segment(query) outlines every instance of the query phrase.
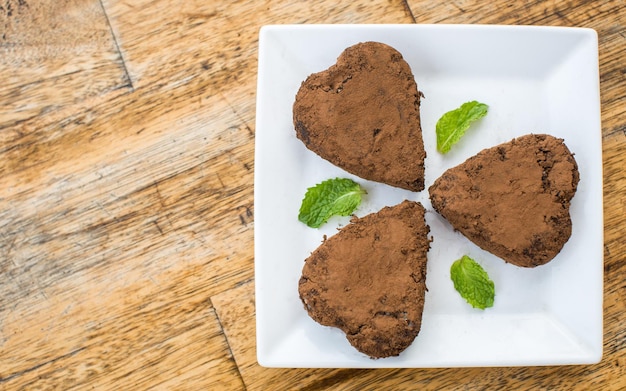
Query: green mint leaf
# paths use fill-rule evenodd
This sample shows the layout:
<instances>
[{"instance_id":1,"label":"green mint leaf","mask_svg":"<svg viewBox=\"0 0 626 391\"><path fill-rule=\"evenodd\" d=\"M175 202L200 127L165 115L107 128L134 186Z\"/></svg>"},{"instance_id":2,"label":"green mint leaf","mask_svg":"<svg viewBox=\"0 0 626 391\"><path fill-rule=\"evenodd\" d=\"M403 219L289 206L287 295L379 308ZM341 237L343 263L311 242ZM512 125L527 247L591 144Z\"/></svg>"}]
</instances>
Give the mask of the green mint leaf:
<instances>
[{"instance_id":1,"label":"green mint leaf","mask_svg":"<svg viewBox=\"0 0 626 391\"><path fill-rule=\"evenodd\" d=\"M484 269L475 261L464 254L462 258L454 262L450 269L450 274L455 288L466 301L475 308L485 309L493 306L495 293L495 289L494 284Z\"/></svg>"},{"instance_id":2,"label":"green mint leaf","mask_svg":"<svg viewBox=\"0 0 626 391\"><path fill-rule=\"evenodd\" d=\"M445 154L450 150L451 146L458 142L473 122L483 117L487 114L488 109L488 105L475 101L465 102L461 107L444 114L438 121L436 125L437 147L438 151Z\"/></svg>"},{"instance_id":3,"label":"green mint leaf","mask_svg":"<svg viewBox=\"0 0 626 391\"><path fill-rule=\"evenodd\" d=\"M349 179L343 178L336 178L324 181L312 187L307 189L306 193L300 208L298 219L302 222L313 228L318 228L328 220L331 216L336 215L346 216L352 214L361 202L361 197L365 192L360 188L359 184Z\"/></svg>"}]
</instances>

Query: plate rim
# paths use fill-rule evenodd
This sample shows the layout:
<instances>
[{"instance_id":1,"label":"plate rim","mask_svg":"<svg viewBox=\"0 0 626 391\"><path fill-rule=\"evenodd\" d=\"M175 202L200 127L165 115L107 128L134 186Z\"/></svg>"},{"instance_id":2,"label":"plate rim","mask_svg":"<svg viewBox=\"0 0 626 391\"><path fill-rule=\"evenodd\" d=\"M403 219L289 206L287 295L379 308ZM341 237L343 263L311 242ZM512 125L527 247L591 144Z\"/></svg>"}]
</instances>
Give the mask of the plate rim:
<instances>
[{"instance_id":1,"label":"plate rim","mask_svg":"<svg viewBox=\"0 0 626 391\"><path fill-rule=\"evenodd\" d=\"M293 29L304 30L329 29L333 30L352 29L417 29L496 29L564 31L568 32L579 31L593 39L595 43L595 57L598 58L597 41L597 32L593 29L585 27L553 26L523 25L498 25L482 24L478 25L448 24L417 24L413 25L393 24L366 24L356 25L334 24L308 24L304 25L280 24L261 26L259 33L259 57L257 87L257 103L255 143L255 160L259 151L259 118L262 118L262 113L259 113L259 101L261 97L258 91L262 88L261 66L262 66L264 35L271 31L287 32ZM256 340L257 360L262 366L273 367L293 367L285 364L277 365L277 360L273 360L260 348L265 348L259 337L259 332L267 322L264 318L264 312L259 310L258 301L263 295L263 287L256 278L263 274L258 261L257 246L257 240L261 227L255 221L254 233L255 251L254 271L255 277ZM259 194L257 193L258 167L255 161L254 186L255 212L259 210L256 205ZM600 284L600 290L603 292L603 253L600 248L600 257L598 261L601 270L599 274ZM602 343L600 343L600 350L596 352L595 356L586 362L581 362L580 364L595 363L600 361L602 356ZM603 294L600 293L600 334L602 334L602 306ZM598 89L597 93L598 103L600 103L599 78L599 68L595 68L598 75ZM365 366L357 365L350 367L359 368L375 368L388 366ZM602 172L602 155L600 150L599 161L599 171ZM600 187L600 204L598 208L602 211L602 190ZM547 363L537 365L558 365L571 363ZM601 126L599 122L598 127L600 131L597 136L600 140L601 149ZM416 368L416 366L392 366L393 368L406 367ZM327 367L325 366L315 365L305 367ZM600 219L600 225L603 226L603 215ZM603 179L600 174L600 185ZM598 117L600 108L598 105ZM603 236L599 240L603 242ZM338 366L327 366L338 368Z\"/></svg>"}]
</instances>

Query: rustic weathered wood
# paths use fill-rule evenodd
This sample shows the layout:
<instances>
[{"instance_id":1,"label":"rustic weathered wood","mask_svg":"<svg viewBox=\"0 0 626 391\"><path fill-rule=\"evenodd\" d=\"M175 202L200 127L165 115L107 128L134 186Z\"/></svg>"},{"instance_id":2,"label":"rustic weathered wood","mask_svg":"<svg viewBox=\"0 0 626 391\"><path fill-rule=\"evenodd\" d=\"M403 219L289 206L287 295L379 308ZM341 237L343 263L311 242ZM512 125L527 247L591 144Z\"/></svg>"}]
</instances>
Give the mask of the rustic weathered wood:
<instances>
[{"instance_id":1,"label":"rustic weathered wood","mask_svg":"<svg viewBox=\"0 0 626 391\"><path fill-rule=\"evenodd\" d=\"M109 94L117 95L118 91L129 86L129 81L101 4L98 0L78 0L64 1L42 0L7 0L0 3L0 73L2 84L0 91L0 129L79 101Z\"/></svg>"},{"instance_id":2,"label":"rustic weathered wood","mask_svg":"<svg viewBox=\"0 0 626 391\"><path fill-rule=\"evenodd\" d=\"M626 174L626 132L624 66L626 9L621 0L552 2L535 0L518 4L500 0L488 3L471 0L436 2L422 0L290 1L200 1L175 2L162 0L0 0L0 306L0 389L417 389L598 389L617 390L626 388L625 305L626 244L622 233L626 218ZM253 222L254 123L258 30L262 24L296 23L475 23L540 24L591 27L599 32L604 164L605 261L605 355L600 365L535 368L478 368L421 370L265 369L256 364L254 327Z\"/></svg>"},{"instance_id":3,"label":"rustic weathered wood","mask_svg":"<svg viewBox=\"0 0 626 391\"><path fill-rule=\"evenodd\" d=\"M626 355L620 351L624 345L623 338L609 333L616 331L623 334L623 329L608 331L605 339L617 342L605 344L605 359L599 364L592 366L574 366L552 367L426 369L388 369L366 370L342 369L290 369L262 368L256 362L255 340L249 336L254 328L254 286L251 282L212 297L212 302L215 307L247 390L279 389L284 390L320 389L347 390L378 390L382 387L397 390L431 389L436 390L513 389L518 390L557 389L571 390L580 387L584 389L620 390L624 388L623 378L626 374L626 369L622 368L626 360ZM620 319L626 308L618 296L614 295L605 306L605 319Z\"/></svg>"},{"instance_id":4,"label":"rustic weathered wood","mask_svg":"<svg viewBox=\"0 0 626 391\"><path fill-rule=\"evenodd\" d=\"M254 282L248 282L238 287L226 291L211 298L219 317L230 347L247 390L264 390L271 389L284 390L297 389L304 390L317 387L326 384L340 383L345 377L346 373L355 372L343 369L299 369L261 368L256 361L256 354L255 339L251 337L255 329L254 306Z\"/></svg>"},{"instance_id":5,"label":"rustic weathered wood","mask_svg":"<svg viewBox=\"0 0 626 391\"><path fill-rule=\"evenodd\" d=\"M17 171L12 202L0 212L5 223L3 269L9 278L3 286L6 313L16 327L4 320L4 351L2 373L17 373L74 350L90 333L84 325L116 314L128 328L138 327L144 333L152 333L153 324L143 321L137 309L144 305L163 300L169 305L187 299L204 299L251 276L252 265L251 248L252 189L250 185L252 161L251 135L232 109L222 106L222 114L211 116L199 106L194 109L182 103L169 105L173 118L145 115L136 127L130 117L121 119L130 125L121 129L106 124L106 115L97 115L91 124L67 125L61 138L49 142L47 152L31 151L26 161L36 163L31 169L36 175L27 178ZM129 338L127 353L119 356L94 353L96 361L117 360L119 364L140 361L142 343ZM73 310L78 299L86 300L88 318L69 316L63 323L58 319L66 308ZM108 344L108 338L125 340L129 335L124 328L110 328L100 338L99 344ZM165 368L147 366L141 375L151 379ZM142 111L143 104L122 100L118 103L126 109ZM45 332L40 329L41 315L53 319ZM63 304L48 310L45 304L51 296ZM187 316L182 312L167 322L185 322ZM62 151L66 143L79 145L80 150ZM99 308L103 299L116 307ZM216 128L210 136L204 133L205 126ZM49 335L57 335L62 329L64 338L44 338ZM177 120L189 122L186 127L176 127ZM109 296L117 290L122 291L118 300ZM168 292L179 292L178 296L164 299ZM204 343L199 340L193 342L198 350ZM26 344L34 350L28 351L19 348ZM130 288L136 283L140 292L136 293ZM4 178L11 189L11 175ZM74 128L90 128L84 134ZM181 108L189 113L179 115ZM170 331L163 329L165 339Z\"/></svg>"}]
</instances>

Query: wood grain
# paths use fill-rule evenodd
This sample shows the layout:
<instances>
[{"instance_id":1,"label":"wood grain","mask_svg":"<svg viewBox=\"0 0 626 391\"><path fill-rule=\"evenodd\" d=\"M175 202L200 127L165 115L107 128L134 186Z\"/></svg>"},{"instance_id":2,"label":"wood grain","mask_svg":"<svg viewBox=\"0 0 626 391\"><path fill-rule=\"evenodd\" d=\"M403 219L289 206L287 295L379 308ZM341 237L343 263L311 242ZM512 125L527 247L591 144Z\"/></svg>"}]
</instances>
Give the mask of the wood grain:
<instances>
[{"instance_id":1,"label":"wood grain","mask_svg":"<svg viewBox=\"0 0 626 391\"><path fill-rule=\"evenodd\" d=\"M475 0L436 2L422 0L276 1L60 0L0 0L0 276L0 389L335 389L340 390L363 389L595 389L618 390L626 388L626 327L624 322L626 287L626 244L622 233L626 218L626 174L626 87L623 54L626 50L626 13L623 1L571 1L479 2ZM471 368L420 370L266 369L256 363L254 326L253 223L254 124L258 31L263 24L310 23L471 23L540 24L591 27L599 33L603 139L605 244L604 357L598 365L532 368Z\"/></svg>"},{"instance_id":2,"label":"wood grain","mask_svg":"<svg viewBox=\"0 0 626 391\"><path fill-rule=\"evenodd\" d=\"M63 106L123 89L130 84L101 4L96 0L51 1L5 0L0 5L0 73L4 85L0 90L0 129L38 115L44 114Z\"/></svg>"},{"instance_id":3,"label":"wood grain","mask_svg":"<svg viewBox=\"0 0 626 391\"><path fill-rule=\"evenodd\" d=\"M104 4L119 41L133 84L137 88L147 85L168 88L169 83L177 84L186 83L195 78L200 77L211 79L205 94L221 92L229 96L233 96L229 89L234 85L248 86L254 91L256 74L256 58L259 28L264 24L316 23L410 23L411 18L401 1L338 2L330 0L307 2L266 1L261 3L242 0L230 1L212 1L194 0L181 3L164 0L138 0L130 2L116 2L104 0Z\"/></svg>"},{"instance_id":4,"label":"wood grain","mask_svg":"<svg viewBox=\"0 0 626 391\"><path fill-rule=\"evenodd\" d=\"M341 369L297 369L263 368L257 364L256 357L255 339L250 337L255 330L254 283L249 281L236 288L232 289L211 297L211 301L215 307L237 365L247 390L265 390L269 389L290 390L298 389L303 390L340 383L350 371Z\"/></svg>"},{"instance_id":5,"label":"wood grain","mask_svg":"<svg viewBox=\"0 0 626 391\"><path fill-rule=\"evenodd\" d=\"M254 327L254 284L250 282L212 297L211 300L215 307L247 390L266 390L271 388L285 390L311 390L315 389L352 390L379 390L382 384L392 386L394 390L430 389L435 390L513 389L520 390L567 390L576 389L580 386L586 389L621 390L624 385L626 354L621 352L624 342L620 336L609 336L619 342L615 345L605 345L605 360L600 364L589 366L498 368L411 369L383 369L369 370L347 369L296 369L262 368L256 362L255 340L249 337ZM623 301L606 303L605 318L619 318L623 313L624 309ZM598 376L599 373L612 373L612 376Z\"/></svg>"},{"instance_id":6,"label":"wood grain","mask_svg":"<svg viewBox=\"0 0 626 391\"><path fill-rule=\"evenodd\" d=\"M250 277L252 256L236 249L229 238L238 237L244 251L252 247L250 225L252 155L242 139L252 138L247 128L229 125L240 121L233 110L225 111L222 117L177 116L177 105L170 105L173 118L169 121L157 116L154 128L147 114L137 127L127 126L128 134L98 120L112 117L98 116L91 124L99 133L65 129L65 137L49 142L46 155L33 151L28 160L38 162L37 175L19 185L10 207L3 207L0 216L7 226L21 228L9 230L3 237L7 254L2 266L9 279L3 288L4 298L13 306L7 309L11 319L19 321L19 332L26 340L13 335L11 324L4 324L4 349L13 353L9 361L19 366L12 373L84 346L85 324L100 319L110 311L146 333L151 333L152 322L142 320L137 308L147 303L164 300L166 293L182 290L179 298L207 298L211 294L235 285L244 274ZM39 330L40 314L60 315L66 306L73 307L77 297L92 298L84 305L99 307L101 297L120 307L107 308L104 313L82 310L90 316L51 324L47 335L63 332L63 344L57 339L42 338ZM75 160L66 161L71 153L53 153L67 142L66 137L81 146L73 158L82 161L82 170L72 166ZM121 367L129 360L138 361L132 354L105 355L89 350L96 360L118 360ZM127 329L110 327L102 338L130 337ZM38 305L49 297L62 298L63 306L41 309ZM206 125L216 127L211 145L202 131ZM115 289L121 290L120 299L129 295L133 300L123 301L109 297ZM162 371L146 366L143 376L153 379L152 371ZM130 289L133 283L146 292L138 295ZM185 128L173 126L175 121L186 121L189 125ZM186 321L184 314L174 314L174 321ZM239 175L221 175L238 167ZM238 143L239 147L225 145L220 139ZM34 351L18 349L27 342ZM150 165L151 170L139 170L142 164ZM24 321L30 313L34 318L32 323ZM131 109L133 102L120 101ZM131 334L129 343L139 343ZM13 369L8 363L0 368ZM141 353L129 347L128 352ZM204 112L199 108L190 113Z\"/></svg>"}]
</instances>

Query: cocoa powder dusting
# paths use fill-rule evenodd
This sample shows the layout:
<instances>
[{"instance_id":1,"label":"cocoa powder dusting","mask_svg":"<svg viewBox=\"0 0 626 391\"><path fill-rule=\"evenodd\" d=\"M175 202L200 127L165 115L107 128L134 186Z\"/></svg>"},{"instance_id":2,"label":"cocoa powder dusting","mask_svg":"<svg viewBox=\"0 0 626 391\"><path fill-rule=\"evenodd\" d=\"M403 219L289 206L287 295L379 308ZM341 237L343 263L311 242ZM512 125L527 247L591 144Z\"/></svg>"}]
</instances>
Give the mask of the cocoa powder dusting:
<instances>
[{"instance_id":1,"label":"cocoa powder dusting","mask_svg":"<svg viewBox=\"0 0 626 391\"><path fill-rule=\"evenodd\" d=\"M311 150L332 163L360 177L415 191L424 190L424 160L426 156L422 139L419 108L420 96L411 69L398 51L387 45L375 42L365 42L347 48L339 57L336 64L324 71L310 75L302 84L297 94L293 109L293 119L297 137Z\"/></svg>"},{"instance_id":2,"label":"cocoa powder dusting","mask_svg":"<svg viewBox=\"0 0 626 391\"><path fill-rule=\"evenodd\" d=\"M300 296L310 316L316 321L324 325L337 327L344 331L350 343L361 352L375 358L397 355L410 345L420 330L425 291L426 256L430 243L427 237L429 229L424 220L425 210L421 204L409 200L393 207L386 207L377 213L360 218L353 218L352 222L327 240L306 259L299 285Z\"/></svg>"},{"instance_id":3,"label":"cocoa powder dusting","mask_svg":"<svg viewBox=\"0 0 626 391\"><path fill-rule=\"evenodd\" d=\"M547 263L558 254L571 235L571 222L569 213L570 201L575 193L579 179L576 161L561 139L546 135L527 135L492 148L484 150L462 164L447 171L429 188L431 202L435 210L448 220L452 226L482 248L518 266L533 267Z\"/></svg>"}]
</instances>

